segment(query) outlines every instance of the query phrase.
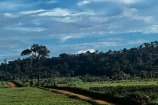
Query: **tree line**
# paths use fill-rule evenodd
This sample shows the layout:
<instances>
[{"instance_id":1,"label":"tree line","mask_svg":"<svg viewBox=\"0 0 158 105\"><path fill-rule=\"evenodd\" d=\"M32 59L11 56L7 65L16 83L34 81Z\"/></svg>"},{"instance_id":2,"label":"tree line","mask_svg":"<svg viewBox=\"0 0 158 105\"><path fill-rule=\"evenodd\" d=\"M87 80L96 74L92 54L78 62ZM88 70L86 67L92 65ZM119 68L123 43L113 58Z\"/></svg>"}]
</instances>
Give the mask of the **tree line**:
<instances>
[{"instance_id":1,"label":"tree line","mask_svg":"<svg viewBox=\"0 0 158 105\"><path fill-rule=\"evenodd\" d=\"M22 51L21 55L24 56L24 55L28 55L28 57L21 59L19 58L15 60L11 61L4 61L0 66L0 79L3 80L7 80L20 79L24 81L28 79L32 79L37 78L39 82L40 77L41 78L51 78L63 76L69 77L76 76L81 76L85 77L92 76L101 76L104 78L106 78L118 80L122 79L139 78L157 78L158 76L158 41L157 41L149 43L145 43L137 47L131 48L132 49L127 49L125 48L121 50L115 51L110 50L106 52L99 52L97 49L96 51L92 53L89 51L85 52L87 53L75 54L69 54L63 53L61 54L57 57L48 57L50 52L47 48L48 47L36 44L32 45L30 49L25 49L27 50Z\"/></svg>"}]
</instances>

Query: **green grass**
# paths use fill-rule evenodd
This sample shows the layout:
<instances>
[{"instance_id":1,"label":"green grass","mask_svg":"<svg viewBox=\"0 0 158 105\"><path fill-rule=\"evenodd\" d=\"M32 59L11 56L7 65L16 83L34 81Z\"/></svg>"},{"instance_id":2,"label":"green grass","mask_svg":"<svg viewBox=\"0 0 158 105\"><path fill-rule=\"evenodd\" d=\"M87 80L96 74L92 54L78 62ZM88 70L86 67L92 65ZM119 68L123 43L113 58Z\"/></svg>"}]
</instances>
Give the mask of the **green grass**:
<instances>
[{"instance_id":1,"label":"green grass","mask_svg":"<svg viewBox=\"0 0 158 105\"><path fill-rule=\"evenodd\" d=\"M46 91L41 89L35 88L0 88L0 105L91 105L91 104L85 101L79 99L69 98L68 96L61 94L54 93L49 91Z\"/></svg>"},{"instance_id":2,"label":"green grass","mask_svg":"<svg viewBox=\"0 0 158 105\"><path fill-rule=\"evenodd\" d=\"M5 83L7 82L0 82L0 88L8 88L9 86Z\"/></svg>"},{"instance_id":3,"label":"green grass","mask_svg":"<svg viewBox=\"0 0 158 105\"><path fill-rule=\"evenodd\" d=\"M111 86L142 86L153 85L157 85L157 82L155 81L148 81L144 82L146 81L142 82L137 81L133 82L119 82L121 83L113 82L102 82L100 83L96 82L90 83L86 83L76 84L76 87L88 89L90 87L96 87Z\"/></svg>"},{"instance_id":4,"label":"green grass","mask_svg":"<svg viewBox=\"0 0 158 105\"><path fill-rule=\"evenodd\" d=\"M158 85L158 78L145 79L141 79L125 80L117 80L111 81L113 80L102 82L83 82L80 78L76 77L67 77L69 78L61 77L57 77L55 80L57 86L72 87L76 87L80 88L89 89L91 87L97 87L112 86L141 86L154 85ZM48 79L41 79L41 85L45 86L46 84L47 86L47 83ZM49 78L49 84L48 84L49 86L53 86L54 84L54 79ZM36 83L37 85L37 80L34 80L34 87L35 85ZM17 82L21 84L22 84L22 82L18 81ZM28 82L27 84L29 84Z\"/></svg>"},{"instance_id":5,"label":"green grass","mask_svg":"<svg viewBox=\"0 0 158 105\"><path fill-rule=\"evenodd\" d=\"M144 80L131 80L133 81L127 80L117 80L119 81L114 81L100 82L84 82L86 83L82 82L74 82L70 84L59 84L59 86L65 86L76 87L80 88L89 89L91 87L98 87L111 86L115 86L113 87L118 86L143 86L154 85L158 85L158 81L156 80L146 80L148 81Z\"/></svg>"}]
</instances>

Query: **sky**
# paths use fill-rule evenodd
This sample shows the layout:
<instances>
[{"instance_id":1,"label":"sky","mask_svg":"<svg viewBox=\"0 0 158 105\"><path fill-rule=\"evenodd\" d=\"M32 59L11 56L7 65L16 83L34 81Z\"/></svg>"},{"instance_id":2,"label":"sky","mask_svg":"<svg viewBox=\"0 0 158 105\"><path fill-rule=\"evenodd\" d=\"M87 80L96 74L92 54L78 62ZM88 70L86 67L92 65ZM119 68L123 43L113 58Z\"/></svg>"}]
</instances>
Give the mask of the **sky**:
<instances>
[{"instance_id":1,"label":"sky","mask_svg":"<svg viewBox=\"0 0 158 105\"><path fill-rule=\"evenodd\" d=\"M3 61L4 59L9 60L19 58L21 53L24 49L29 48L34 44L45 45L51 52L50 57L60 55L61 53L74 54L82 53L88 51L95 52L93 51L97 50L105 52L109 50L120 50L124 48L130 49L128 48L136 47L144 43L149 42L156 41L158 38L158 13L157 15L158 7L158 0L0 0L0 61Z\"/></svg>"}]
</instances>

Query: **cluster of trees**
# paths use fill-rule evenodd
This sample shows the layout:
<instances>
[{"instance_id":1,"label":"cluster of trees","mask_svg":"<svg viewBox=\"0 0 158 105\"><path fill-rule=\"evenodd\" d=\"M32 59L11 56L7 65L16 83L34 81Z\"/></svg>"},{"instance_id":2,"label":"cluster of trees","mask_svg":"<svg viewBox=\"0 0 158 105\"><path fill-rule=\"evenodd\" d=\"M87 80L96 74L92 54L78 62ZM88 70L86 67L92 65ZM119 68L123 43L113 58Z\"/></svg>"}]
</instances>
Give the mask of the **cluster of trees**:
<instances>
[{"instance_id":1,"label":"cluster of trees","mask_svg":"<svg viewBox=\"0 0 158 105\"><path fill-rule=\"evenodd\" d=\"M76 54L69 54L63 53L56 57L47 58L50 52L47 48L47 47L41 45L35 44L29 49L24 50L21 54L22 55L29 55L27 58L23 59L15 59L17 60L6 62L5 60L0 66L0 79L2 80L15 79L21 79L25 81L25 79L32 78L30 79L37 78L50 78L58 76L68 76L66 77L75 76L81 76L89 74L89 75L96 76L102 76L107 78L116 79L125 79L138 77L145 78L157 78L158 76L158 68L157 64L158 60L158 41L157 41L149 43L145 43L137 47L129 49L129 50L125 48L123 50L115 51L110 50L107 52L102 52L96 51L92 53L88 51L86 53Z\"/></svg>"}]
</instances>

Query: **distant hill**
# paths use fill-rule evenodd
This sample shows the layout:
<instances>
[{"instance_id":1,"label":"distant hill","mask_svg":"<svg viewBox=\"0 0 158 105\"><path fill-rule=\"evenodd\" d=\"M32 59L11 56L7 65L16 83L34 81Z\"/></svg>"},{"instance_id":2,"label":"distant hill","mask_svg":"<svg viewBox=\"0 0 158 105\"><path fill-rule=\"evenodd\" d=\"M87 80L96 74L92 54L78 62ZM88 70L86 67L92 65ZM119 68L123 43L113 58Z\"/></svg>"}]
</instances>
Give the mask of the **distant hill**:
<instances>
[{"instance_id":1,"label":"distant hill","mask_svg":"<svg viewBox=\"0 0 158 105\"><path fill-rule=\"evenodd\" d=\"M157 41L149 43L145 43L139 46L128 50L125 48L121 50L117 51L114 51L110 50L107 52L100 52L96 51L92 53L88 51L86 53L76 54L69 54L63 53L59 55L59 57L46 58L41 61L41 63L37 64L37 61L30 58L22 59L24 60L18 59L13 61L9 61L9 63L8 64L4 63L1 64L0 69L1 70L0 77L2 79L9 79L26 77L29 78L33 78L37 76L37 69L40 69L40 74L41 78L51 77L56 76L82 76L88 74L95 76L106 76L113 79L125 79L138 77L145 78L153 78L153 77L157 78L158 76L158 41Z\"/></svg>"}]
</instances>

